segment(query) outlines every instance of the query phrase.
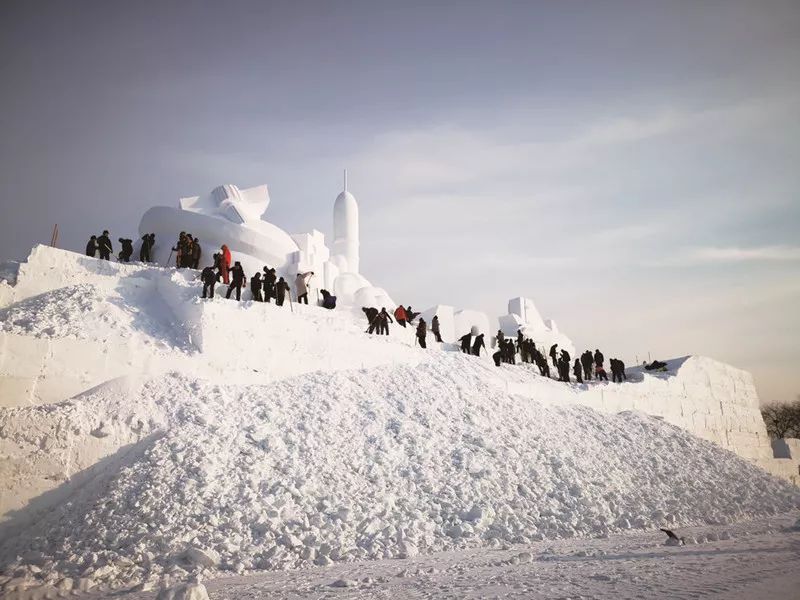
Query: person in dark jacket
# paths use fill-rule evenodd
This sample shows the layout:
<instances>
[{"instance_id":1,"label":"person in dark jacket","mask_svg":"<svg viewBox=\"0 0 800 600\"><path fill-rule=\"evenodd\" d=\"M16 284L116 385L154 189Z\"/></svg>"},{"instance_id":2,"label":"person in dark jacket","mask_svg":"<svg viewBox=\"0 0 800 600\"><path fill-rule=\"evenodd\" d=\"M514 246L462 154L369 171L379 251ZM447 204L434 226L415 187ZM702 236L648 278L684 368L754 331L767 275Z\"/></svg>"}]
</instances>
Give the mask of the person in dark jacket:
<instances>
[{"instance_id":1,"label":"person in dark jacket","mask_svg":"<svg viewBox=\"0 0 800 600\"><path fill-rule=\"evenodd\" d=\"M191 268L198 269L201 258L202 253L202 249L199 242L199 238L194 238L192 242L191 251Z\"/></svg>"},{"instance_id":2,"label":"person in dark jacket","mask_svg":"<svg viewBox=\"0 0 800 600\"><path fill-rule=\"evenodd\" d=\"M421 348L426 349L426 345L427 325L424 319L420 318L416 331L416 336L418 341Z\"/></svg>"},{"instance_id":3,"label":"person in dark jacket","mask_svg":"<svg viewBox=\"0 0 800 600\"><path fill-rule=\"evenodd\" d=\"M435 337L435 341L438 343L442 343L443 341L440 334L440 327L438 315L434 315L431 324L431 330Z\"/></svg>"},{"instance_id":4,"label":"person in dark jacket","mask_svg":"<svg viewBox=\"0 0 800 600\"><path fill-rule=\"evenodd\" d=\"M625 366L623 362L613 357L610 361L610 366L612 373L612 382L622 382L623 378L627 380L625 373Z\"/></svg>"},{"instance_id":5,"label":"person in dark jacket","mask_svg":"<svg viewBox=\"0 0 800 600\"><path fill-rule=\"evenodd\" d=\"M210 298L214 299L214 290L216 283L220 280L220 275L212 266L206 266L201 273L201 280L203 284L203 291L202 298L206 298L209 291L210 291Z\"/></svg>"},{"instance_id":6,"label":"person in dark jacket","mask_svg":"<svg viewBox=\"0 0 800 600\"><path fill-rule=\"evenodd\" d=\"M537 350L534 356L534 360L536 364L540 371L541 376L550 377L549 363L543 354Z\"/></svg>"},{"instance_id":7,"label":"person in dark jacket","mask_svg":"<svg viewBox=\"0 0 800 600\"><path fill-rule=\"evenodd\" d=\"M603 368L604 359L604 355L598 350L600 349L596 349L594 355L594 363L596 368Z\"/></svg>"},{"instance_id":8,"label":"person in dark jacket","mask_svg":"<svg viewBox=\"0 0 800 600\"><path fill-rule=\"evenodd\" d=\"M154 245L155 239L155 234L146 234L140 239L142 240L140 250L139 260L142 262L151 262L151 251Z\"/></svg>"},{"instance_id":9,"label":"person in dark jacket","mask_svg":"<svg viewBox=\"0 0 800 600\"><path fill-rule=\"evenodd\" d=\"M505 352L506 362L509 364L516 365L516 352L513 339L506 339L504 343L505 348Z\"/></svg>"},{"instance_id":10,"label":"person in dark jacket","mask_svg":"<svg viewBox=\"0 0 800 600\"><path fill-rule=\"evenodd\" d=\"M553 344L550 349L549 354L553 364L556 368L558 368L557 357L557 344Z\"/></svg>"},{"instance_id":11,"label":"person in dark jacket","mask_svg":"<svg viewBox=\"0 0 800 600\"><path fill-rule=\"evenodd\" d=\"M569 383L570 381L569 371L570 369L570 364L569 360L562 351L562 353L558 361L558 365L559 379L564 382Z\"/></svg>"},{"instance_id":12,"label":"person in dark jacket","mask_svg":"<svg viewBox=\"0 0 800 600\"><path fill-rule=\"evenodd\" d=\"M581 355L581 362L583 367L584 377L587 381L591 380L591 376L592 368L594 363L593 358L591 351L587 350Z\"/></svg>"},{"instance_id":13,"label":"person in dark jacket","mask_svg":"<svg viewBox=\"0 0 800 600\"><path fill-rule=\"evenodd\" d=\"M461 351L464 353L469 354L471 353L471 342L472 334L468 333L460 338L459 337Z\"/></svg>"},{"instance_id":14,"label":"person in dark jacket","mask_svg":"<svg viewBox=\"0 0 800 600\"><path fill-rule=\"evenodd\" d=\"M250 281L250 286L252 298L253 301L262 302L263 300L262 294L262 290L261 273L257 271Z\"/></svg>"},{"instance_id":15,"label":"person in dark jacket","mask_svg":"<svg viewBox=\"0 0 800 600\"><path fill-rule=\"evenodd\" d=\"M384 307L383 306L380 312L379 312L377 317L378 325L378 335L389 335L389 322L393 323L393 320Z\"/></svg>"},{"instance_id":16,"label":"person in dark jacket","mask_svg":"<svg viewBox=\"0 0 800 600\"><path fill-rule=\"evenodd\" d=\"M412 324L415 318L420 314L419 312L415 312L413 311L411 306L410 305L405 308L406 317L408 324Z\"/></svg>"},{"instance_id":17,"label":"person in dark jacket","mask_svg":"<svg viewBox=\"0 0 800 600\"><path fill-rule=\"evenodd\" d=\"M500 350L498 350L492 354L492 358L496 366L499 367L503 361L503 352Z\"/></svg>"},{"instance_id":18,"label":"person in dark jacket","mask_svg":"<svg viewBox=\"0 0 800 600\"><path fill-rule=\"evenodd\" d=\"M368 320L368 328L367 333L371 334L375 332L378 326L378 316L379 312L376 308L372 307L362 307L362 310L365 314Z\"/></svg>"},{"instance_id":19,"label":"person in dark jacket","mask_svg":"<svg viewBox=\"0 0 800 600\"><path fill-rule=\"evenodd\" d=\"M133 243L131 239L119 238L119 241L121 245L121 249L118 255L118 260L121 262L130 262L130 259L133 253Z\"/></svg>"},{"instance_id":20,"label":"person in dark jacket","mask_svg":"<svg viewBox=\"0 0 800 600\"><path fill-rule=\"evenodd\" d=\"M95 257L97 252L98 248L97 236L92 235L89 240L86 247L86 255L91 257Z\"/></svg>"},{"instance_id":21,"label":"person in dark jacket","mask_svg":"<svg viewBox=\"0 0 800 600\"><path fill-rule=\"evenodd\" d=\"M332 296L327 290L321 288L320 293L323 297L322 304L323 308L331 310L336 308L336 296Z\"/></svg>"},{"instance_id":22,"label":"person in dark jacket","mask_svg":"<svg viewBox=\"0 0 800 600\"><path fill-rule=\"evenodd\" d=\"M282 306L284 302L287 292L290 292L290 288L289 284L281 276L276 284L275 290L276 304L278 306Z\"/></svg>"},{"instance_id":23,"label":"person in dark jacket","mask_svg":"<svg viewBox=\"0 0 800 600\"><path fill-rule=\"evenodd\" d=\"M276 275L275 269L264 266L263 270L264 274L262 278L263 286L263 297L264 301L269 303L271 299L275 297Z\"/></svg>"},{"instance_id":24,"label":"person in dark jacket","mask_svg":"<svg viewBox=\"0 0 800 600\"><path fill-rule=\"evenodd\" d=\"M226 293L226 298L229 299L233 290L236 289L236 300L241 301L241 288L246 284L246 277L243 269L239 261L235 261L234 266L228 270L231 274L231 282Z\"/></svg>"},{"instance_id":25,"label":"person in dark jacket","mask_svg":"<svg viewBox=\"0 0 800 600\"><path fill-rule=\"evenodd\" d=\"M576 379L577 383L581 384L583 383L582 372L582 366L580 360L576 358L574 364L573 369L573 373Z\"/></svg>"},{"instance_id":26,"label":"person in dark jacket","mask_svg":"<svg viewBox=\"0 0 800 600\"><path fill-rule=\"evenodd\" d=\"M502 330L498 330L496 336L496 345L500 348L502 349L505 340L505 336Z\"/></svg>"},{"instance_id":27,"label":"person in dark jacket","mask_svg":"<svg viewBox=\"0 0 800 600\"><path fill-rule=\"evenodd\" d=\"M478 334L475 338L472 347L472 354L475 356L480 356L480 351L483 347L484 351L486 348L484 340L484 334Z\"/></svg>"},{"instance_id":28,"label":"person in dark jacket","mask_svg":"<svg viewBox=\"0 0 800 600\"><path fill-rule=\"evenodd\" d=\"M106 230L104 230L102 235L96 239L97 241L99 253L99 258L103 260L110 260L111 253L113 252L111 241L109 237L109 232Z\"/></svg>"}]
</instances>

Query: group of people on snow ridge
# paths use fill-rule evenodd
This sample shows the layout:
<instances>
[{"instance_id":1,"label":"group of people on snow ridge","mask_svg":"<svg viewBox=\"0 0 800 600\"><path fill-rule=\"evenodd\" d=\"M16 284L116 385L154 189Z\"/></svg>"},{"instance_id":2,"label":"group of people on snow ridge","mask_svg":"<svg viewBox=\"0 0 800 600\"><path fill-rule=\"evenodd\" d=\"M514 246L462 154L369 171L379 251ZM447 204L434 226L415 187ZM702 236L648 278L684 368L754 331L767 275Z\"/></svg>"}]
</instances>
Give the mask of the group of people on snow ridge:
<instances>
[{"instance_id":1,"label":"group of people on snow ridge","mask_svg":"<svg viewBox=\"0 0 800 600\"><path fill-rule=\"evenodd\" d=\"M564 349L558 350L558 344L553 344L550 348L548 354L557 373L559 381L570 383L570 366L578 384L591 380L594 373L595 379L609 381L604 366L605 358L602 352L598 349L593 353L587 349L572 365L569 352ZM531 363L537 366L542 376L550 377L550 366L546 357L537 347L533 340L525 337L520 328L515 339L505 337L501 329L495 337L497 350L491 355L496 365L506 364L515 364L519 353L521 363ZM380 311L374 307L361 307L369 323L367 334L389 335L389 323L395 322L404 327L412 323L419 313L414 313L411 308L399 305L394 312L394 321L384 306ZM478 357L486 347L484 334L472 331L459 338L461 352ZM613 382L621 382L627 379L623 361L612 357L610 364ZM427 325L424 319L420 317L415 336L421 348L426 348ZM433 316L431 328L437 342L442 343L438 314Z\"/></svg>"},{"instance_id":2,"label":"group of people on snow ridge","mask_svg":"<svg viewBox=\"0 0 800 600\"><path fill-rule=\"evenodd\" d=\"M248 279L240 262L234 261L227 245L223 244L218 253L213 254L213 266L203 267L200 278L203 285L202 298L214 298L215 285L221 281L228 286L226 293L228 300L235 291L237 301L241 301L241 291ZM570 366L577 383L592 380L592 373L597 380L609 381L604 366L604 355L597 349L593 353L587 349L572 365L570 354L564 349L558 350L558 345L553 343L548 353L560 381L570 383ZM542 376L550 377L550 365L533 340L524 337L522 330L518 330L516 340L507 337L499 329L496 336L496 350L492 355L495 365L516 364L516 355L519 354L521 363L535 363ZM288 296L291 303L291 287L284 277L278 277L275 268L264 266L263 273L257 272L250 280L250 290L253 301L269 303L274 298L277 306L282 306ZM362 307L369 323L367 334L389 335L389 323L396 323L404 328L414 323L420 313L413 311L411 306L399 305L394 311L394 320L385 308ZM172 252L176 253L176 267L198 269L202 253L199 238L182 231ZM86 255L108 261L113 251L108 229L99 236L92 235L86 247ZM484 335L471 332L459 337L461 352L479 357L482 350L486 350ZM295 290L298 303L308 304L309 283L315 272L298 272L295 277ZM155 242L155 233L143 234L139 257L141 262L151 262L151 252ZM612 383L627 380L623 361L611 358ZM420 348L427 348L426 342L428 326L424 318L420 317L416 327L415 336ZM117 260L128 263L133 253L133 243L131 239L118 238L122 247ZM337 298L322 288L322 306L329 309L335 308ZM438 314L433 316L430 329L438 343L442 343Z\"/></svg>"},{"instance_id":3,"label":"group of people on snow ridge","mask_svg":"<svg viewBox=\"0 0 800 600\"><path fill-rule=\"evenodd\" d=\"M408 325L413 325L414 320L419 316L420 312L414 312L410 305L406 307L399 305L394 312L394 320L383 306L380 311L374 307L362 307L369 324L366 333L381 335L389 335L389 323L396 323L404 328ZM428 326L424 318L420 317L416 327L415 336L417 342L423 349L427 347L426 343ZM434 316L431 323L431 331L434 335L437 342L443 342L440 333L438 316Z\"/></svg>"},{"instance_id":4,"label":"group of people on snow ridge","mask_svg":"<svg viewBox=\"0 0 800 600\"><path fill-rule=\"evenodd\" d=\"M202 298L214 298L216 284L221 282L228 286L226 298L230 298L235 291L236 300L241 300L241 290L246 285L247 279L240 261L233 261L231 252L227 245L223 244L218 253L213 254L213 265L203 268L200 274L200 279L203 284ZM264 266L263 273L256 273L250 280L250 289L253 301L270 302L274 298L277 305L282 307L288 294L291 303L291 290L288 282L282 277L277 277L276 269ZM180 268L199 269L202 252L199 238L187 232L180 232L176 245L172 249L168 263L175 252L175 267ZM91 236L86 248L86 255L105 260L109 260L113 251L108 231L106 229L101 236ZM315 275L312 271L297 274L295 278L295 289L298 302L308 304L309 280ZM141 262L152 262L151 253L155 243L155 233L142 235L139 257ZM133 240L120 238L122 249L118 256L119 262L129 262L133 253ZM331 295L327 290L319 290L322 297L321 306L332 310L336 305L336 296Z\"/></svg>"}]
</instances>

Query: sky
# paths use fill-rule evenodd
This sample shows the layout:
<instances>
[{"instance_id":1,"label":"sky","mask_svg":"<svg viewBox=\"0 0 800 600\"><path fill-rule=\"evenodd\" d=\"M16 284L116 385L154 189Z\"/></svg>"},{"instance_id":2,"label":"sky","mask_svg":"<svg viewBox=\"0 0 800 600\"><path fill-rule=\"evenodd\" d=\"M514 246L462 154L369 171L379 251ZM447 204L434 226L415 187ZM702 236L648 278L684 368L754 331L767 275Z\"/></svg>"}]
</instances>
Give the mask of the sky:
<instances>
[{"instance_id":1,"label":"sky","mask_svg":"<svg viewBox=\"0 0 800 600\"><path fill-rule=\"evenodd\" d=\"M289 231L331 230L332 208L345 169L360 207L362 272L397 300L420 309L440 302L504 315L509 297L531 296L544 317L554 319L580 350L598 348L627 362L694 354L707 355L753 372L762 402L792 401L800 394L800 103L800 3L795 1L463 2L157 2L4 0L0 5L0 258L23 259L35 243L48 243L54 223L60 226L60 246L81 251L89 235L110 228L113 237L135 237L143 211L154 205L175 205L179 197L203 194L219 184L270 185L268 220Z\"/></svg>"}]
</instances>

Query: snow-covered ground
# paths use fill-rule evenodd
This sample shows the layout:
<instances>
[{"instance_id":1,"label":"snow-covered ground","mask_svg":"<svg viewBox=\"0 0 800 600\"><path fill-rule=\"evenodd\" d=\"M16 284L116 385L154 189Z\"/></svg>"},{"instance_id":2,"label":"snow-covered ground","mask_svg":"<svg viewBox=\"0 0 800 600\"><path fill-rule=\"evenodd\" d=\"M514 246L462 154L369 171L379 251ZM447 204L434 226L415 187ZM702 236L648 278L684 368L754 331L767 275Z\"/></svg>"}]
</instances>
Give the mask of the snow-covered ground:
<instances>
[{"instance_id":1,"label":"snow-covered ground","mask_svg":"<svg viewBox=\"0 0 800 600\"><path fill-rule=\"evenodd\" d=\"M800 530L786 517L731 526L692 527L678 532L689 538L689 545L677 547L665 545L662 532L615 535L599 539L572 539L506 546L490 550L464 550L438 553L413 559L368 561L300 571L264 573L225 578L204 582L211 600L257 600L276 597L291 600L347 599L352 598L395 600L414 598L444 599L553 600L582 599L604 600L641 599L688 600L702 598L723 600L797 599L800 586ZM152 600L156 593L133 593L122 597L126 600ZM120 597L98 591L97 598Z\"/></svg>"},{"instance_id":2,"label":"snow-covered ground","mask_svg":"<svg viewBox=\"0 0 800 600\"><path fill-rule=\"evenodd\" d=\"M752 380L742 372L704 358L680 359L666 375L635 373L626 384L567 385L542 378L528 365L501 367L433 343L427 352L415 347L412 330L394 327L390 338L364 335L361 312L201 299L193 272L111 264L39 246L10 285L0 282L1 399L0 407L0 585L8 597L33 597L71 588L97 593L236 574L245 578L208 583L214 597L422 597L641 597L646 585L655 597L674 586L692 598L691 585L725 590L772 579L776 565L797 561L797 532L791 531L800 507L800 490L756 466L763 423L754 422ZM658 526L687 530L689 546L664 549ZM695 568L695 579L675 575ZM749 552L762 559L744 561Z\"/></svg>"}]
</instances>

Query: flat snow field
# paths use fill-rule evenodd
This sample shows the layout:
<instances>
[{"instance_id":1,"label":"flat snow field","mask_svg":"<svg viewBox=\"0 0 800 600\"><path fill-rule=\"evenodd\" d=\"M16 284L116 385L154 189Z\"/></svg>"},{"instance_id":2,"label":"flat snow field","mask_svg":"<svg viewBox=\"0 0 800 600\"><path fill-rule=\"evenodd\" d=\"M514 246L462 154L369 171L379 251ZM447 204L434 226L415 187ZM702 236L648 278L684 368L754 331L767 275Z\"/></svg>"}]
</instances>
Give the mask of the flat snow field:
<instances>
[{"instance_id":1,"label":"flat snow field","mask_svg":"<svg viewBox=\"0 0 800 600\"><path fill-rule=\"evenodd\" d=\"M800 527L795 526L794 517L786 516L726 526L682 528L678 533L697 542L680 547L666 546L661 532L617 534L601 539L571 539L510 546L500 549L473 549L438 553L404 560L393 559L333 565L329 567L221 578L204 582L211 600L380 598L385 599L418 598L439 599L484 598L511 599L692 599L703 598L730 599L800 599ZM153 599L156 591L145 593L89 594L93 598Z\"/></svg>"}]
</instances>

